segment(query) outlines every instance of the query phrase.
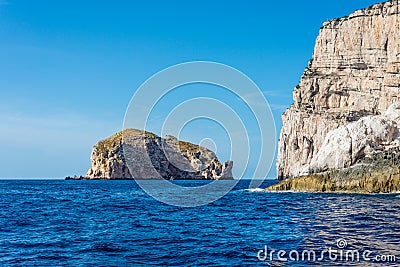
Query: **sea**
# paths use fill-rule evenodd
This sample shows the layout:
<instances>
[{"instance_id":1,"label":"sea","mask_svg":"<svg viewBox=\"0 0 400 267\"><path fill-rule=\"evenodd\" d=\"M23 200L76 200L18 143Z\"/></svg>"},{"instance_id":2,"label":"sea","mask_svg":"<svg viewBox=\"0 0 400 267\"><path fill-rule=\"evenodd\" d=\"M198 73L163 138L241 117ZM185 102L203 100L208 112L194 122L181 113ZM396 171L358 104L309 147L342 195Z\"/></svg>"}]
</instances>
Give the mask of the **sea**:
<instances>
[{"instance_id":1,"label":"sea","mask_svg":"<svg viewBox=\"0 0 400 267\"><path fill-rule=\"evenodd\" d=\"M258 188L249 189L250 181L242 180L225 196L209 204L196 207L172 206L159 201L150 196L134 181L75 181L53 180L0 180L0 266L400 266L400 194L378 194L374 195L288 192L272 193L261 190L277 181L267 180ZM205 181L173 181L178 185L195 187L204 185ZM159 181L152 181L155 188ZM222 183L229 181L216 181Z\"/></svg>"}]
</instances>

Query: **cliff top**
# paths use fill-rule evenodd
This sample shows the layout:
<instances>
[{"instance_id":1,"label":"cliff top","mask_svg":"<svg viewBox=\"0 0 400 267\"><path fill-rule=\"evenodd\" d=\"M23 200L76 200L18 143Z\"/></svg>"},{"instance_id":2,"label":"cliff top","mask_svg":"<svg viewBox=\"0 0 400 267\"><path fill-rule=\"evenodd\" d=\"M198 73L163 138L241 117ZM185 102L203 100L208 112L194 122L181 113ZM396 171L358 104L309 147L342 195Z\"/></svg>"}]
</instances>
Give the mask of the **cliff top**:
<instances>
[{"instance_id":1,"label":"cliff top","mask_svg":"<svg viewBox=\"0 0 400 267\"><path fill-rule=\"evenodd\" d=\"M157 138L158 136L150 132L134 129L125 129L105 139L98 142L95 146L96 150L101 153L105 151L111 151L116 149L122 142L123 135L135 136L139 136L145 134L146 137L153 138Z\"/></svg>"},{"instance_id":2,"label":"cliff top","mask_svg":"<svg viewBox=\"0 0 400 267\"><path fill-rule=\"evenodd\" d=\"M338 18L335 18L327 21L322 24L324 25L320 28L322 29L327 29L338 26L339 25L345 21L346 21L362 16L383 16L397 14L399 13L399 0L390 0L388 1L382 2L374 4L368 7L361 9L355 11L349 15Z\"/></svg>"},{"instance_id":3,"label":"cliff top","mask_svg":"<svg viewBox=\"0 0 400 267\"><path fill-rule=\"evenodd\" d=\"M128 136L132 137L136 136L138 137L140 136L151 139L157 139L161 137L151 132L146 131L137 129L125 129L105 139L100 141L95 145L95 149L100 153L108 151L116 150L122 143L123 136ZM186 141L179 141L179 147L181 151L187 151L193 153L200 151L208 151L213 152L208 149L204 147L196 145ZM173 139L178 141L174 136L168 135L165 138L165 140L169 140Z\"/></svg>"}]
</instances>

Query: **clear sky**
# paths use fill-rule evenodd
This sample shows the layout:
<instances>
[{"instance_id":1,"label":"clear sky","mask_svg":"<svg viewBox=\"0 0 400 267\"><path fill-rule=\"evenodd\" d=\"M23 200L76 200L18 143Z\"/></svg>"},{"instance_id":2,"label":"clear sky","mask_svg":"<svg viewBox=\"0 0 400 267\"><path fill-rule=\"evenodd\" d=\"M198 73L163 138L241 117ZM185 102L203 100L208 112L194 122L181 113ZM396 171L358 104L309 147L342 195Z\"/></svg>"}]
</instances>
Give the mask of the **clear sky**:
<instances>
[{"instance_id":1,"label":"clear sky","mask_svg":"<svg viewBox=\"0 0 400 267\"><path fill-rule=\"evenodd\" d=\"M274 115L278 133L281 126L281 114L292 102L292 91L312 55L315 39L324 21L349 14L353 11L378 2L367 0L339 1L308 0L304 1L124 1L44 1L0 0L0 178L61 178L69 175L84 174L90 166L90 152L95 142L121 130L126 108L135 90L148 78L155 73L174 64L197 60L215 61L229 65L245 73L260 87L270 104ZM186 140L196 142L196 130L188 131L183 135ZM204 126L201 122L194 122L191 129ZM222 160L226 160L226 155L221 154L217 151ZM275 176L275 165L269 176Z\"/></svg>"}]
</instances>

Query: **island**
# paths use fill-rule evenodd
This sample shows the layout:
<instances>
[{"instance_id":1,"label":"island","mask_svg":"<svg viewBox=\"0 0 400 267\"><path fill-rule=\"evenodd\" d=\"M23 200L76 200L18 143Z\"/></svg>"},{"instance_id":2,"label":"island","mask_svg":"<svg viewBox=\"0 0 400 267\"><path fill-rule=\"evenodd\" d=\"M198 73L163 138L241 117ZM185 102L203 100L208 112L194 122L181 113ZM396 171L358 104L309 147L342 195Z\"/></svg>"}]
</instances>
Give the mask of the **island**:
<instances>
[{"instance_id":1,"label":"island","mask_svg":"<svg viewBox=\"0 0 400 267\"><path fill-rule=\"evenodd\" d=\"M92 164L86 175L80 176L66 177L67 180L80 180L84 179L95 180L157 179L178 180L233 180L232 172L233 162L229 160L223 164L220 162L214 152L204 147L187 142L181 141L170 135L163 138L147 131L135 129L126 129L117 133L110 137L100 141L93 147L91 158Z\"/></svg>"}]
</instances>

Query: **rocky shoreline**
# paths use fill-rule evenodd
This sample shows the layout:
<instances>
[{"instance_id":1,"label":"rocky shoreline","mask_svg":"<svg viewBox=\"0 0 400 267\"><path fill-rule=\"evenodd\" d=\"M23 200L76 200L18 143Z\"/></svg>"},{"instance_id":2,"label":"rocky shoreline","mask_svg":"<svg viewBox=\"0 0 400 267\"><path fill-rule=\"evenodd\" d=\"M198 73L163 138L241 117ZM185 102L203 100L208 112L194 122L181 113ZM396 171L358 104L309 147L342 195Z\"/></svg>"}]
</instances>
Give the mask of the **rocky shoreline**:
<instances>
[{"instance_id":1,"label":"rocky shoreline","mask_svg":"<svg viewBox=\"0 0 400 267\"><path fill-rule=\"evenodd\" d=\"M92 178L80 175L76 175L72 176L69 176L65 177L65 180L136 180L133 178L115 178L111 179L106 177L100 177Z\"/></svg>"},{"instance_id":2,"label":"rocky shoreline","mask_svg":"<svg viewBox=\"0 0 400 267\"><path fill-rule=\"evenodd\" d=\"M323 192L327 193L331 192L346 193L395 193L400 192L400 151L396 150L377 153L371 158L367 158L352 166L342 169L312 174L285 180L266 189L266 191L283 191L306 192Z\"/></svg>"}]
</instances>

